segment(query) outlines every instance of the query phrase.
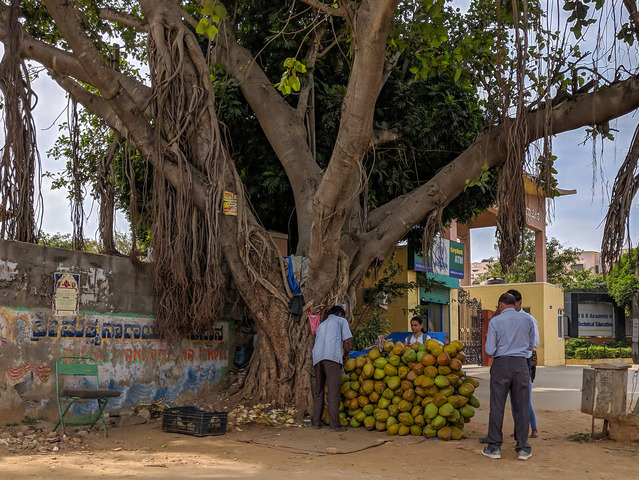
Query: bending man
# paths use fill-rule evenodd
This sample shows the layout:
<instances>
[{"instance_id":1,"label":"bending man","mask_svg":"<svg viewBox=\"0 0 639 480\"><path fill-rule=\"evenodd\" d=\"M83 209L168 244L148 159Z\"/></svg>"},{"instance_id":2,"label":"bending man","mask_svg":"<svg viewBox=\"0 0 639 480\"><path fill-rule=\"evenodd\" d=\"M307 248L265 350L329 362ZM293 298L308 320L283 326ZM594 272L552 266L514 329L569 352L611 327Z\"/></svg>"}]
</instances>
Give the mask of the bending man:
<instances>
[{"instance_id":1,"label":"bending man","mask_svg":"<svg viewBox=\"0 0 639 480\"><path fill-rule=\"evenodd\" d=\"M321 419L324 409L324 389L327 385L329 424L331 431L345 431L347 427L342 427L339 416L339 398L343 365L348 358L348 353L351 348L351 341L352 335L349 328L348 321L344 318L345 312L341 306L336 305L329 309L327 318L317 327L315 342L312 352L313 356L314 382L312 391L313 395L313 413L311 421L313 428L321 428Z\"/></svg>"}]
</instances>

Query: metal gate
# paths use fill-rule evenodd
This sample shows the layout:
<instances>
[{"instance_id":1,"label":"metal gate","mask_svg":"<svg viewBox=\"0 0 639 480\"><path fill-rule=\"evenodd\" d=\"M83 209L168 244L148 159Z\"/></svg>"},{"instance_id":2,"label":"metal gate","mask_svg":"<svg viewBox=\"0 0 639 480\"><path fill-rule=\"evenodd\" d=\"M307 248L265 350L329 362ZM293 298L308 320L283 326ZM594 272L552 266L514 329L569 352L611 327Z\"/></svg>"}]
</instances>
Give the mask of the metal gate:
<instances>
[{"instance_id":1,"label":"metal gate","mask_svg":"<svg viewBox=\"0 0 639 480\"><path fill-rule=\"evenodd\" d=\"M468 291L460 287L458 296L459 308L459 339L464 345L464 352L466 355L466 363L473 364L482 365L482 314L481 316L482 307L481 302L475 298L471 299Z\"/></svg>"}]
</instances>

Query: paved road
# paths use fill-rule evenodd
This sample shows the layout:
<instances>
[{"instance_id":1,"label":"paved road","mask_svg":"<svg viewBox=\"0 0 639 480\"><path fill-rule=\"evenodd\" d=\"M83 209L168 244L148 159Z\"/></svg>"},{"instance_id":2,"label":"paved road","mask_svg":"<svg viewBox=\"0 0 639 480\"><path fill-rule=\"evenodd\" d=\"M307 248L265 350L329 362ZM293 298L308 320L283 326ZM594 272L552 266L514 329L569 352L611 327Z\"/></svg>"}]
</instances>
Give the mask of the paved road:
<instances>
[{"instance_id":1,"label":"paved road","mask_svg":"<svg viewBox=\"0 0 639 480\"><path fill-rule=\"evenodd\" d=\"M533 404L536 409L563 410L580 410L581 406L583 370L587 366L565 366L553 367L541 366L537 367L536 378L533 384ZM468 374L479 379L480 387L476 393L482 404L482 409L488 409L489 401L489 367L482 367L469 365L465 367ZM628 372L628 405L634 406L639 396L639 365L632 365Z\"/></svg>"}]
</instances>

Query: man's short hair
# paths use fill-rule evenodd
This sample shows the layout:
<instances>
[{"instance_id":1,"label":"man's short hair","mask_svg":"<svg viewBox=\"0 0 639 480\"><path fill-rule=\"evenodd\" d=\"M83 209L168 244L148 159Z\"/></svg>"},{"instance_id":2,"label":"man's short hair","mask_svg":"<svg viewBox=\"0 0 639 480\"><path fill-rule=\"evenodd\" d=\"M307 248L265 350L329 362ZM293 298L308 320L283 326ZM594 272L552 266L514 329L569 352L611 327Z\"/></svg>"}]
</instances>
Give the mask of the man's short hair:
<instances>
[{"instance_id":1,"label":"man's short hair","mask_svg":"<svg viewBox=\"0 0 639 480\"><path fill-rule=\"evenodd\" d=\"M327 314L330 315L338 315L345 316L345 312L344 308L339 305L335 305L328 310Z\"/></svg>"},{"instance_id":2,"label":"man's short hair","mask_svg":"<svg viewBox=\"0 0 639 480\"><path fill-rule=\"evenodd\" d=\"M516 302L520 302L522 300L522 296L520 292L519 291L514 289L511 289L506 292L507 293L513 295L513 298L514 296Z\"/></svg>"},{"instance_id":3,"label":"man's short hair","mask_svg":"<svg viewBox=\"0 0 639 480\"><path fill-rule=\"evenodd\" d=\"M505 293L500 296L498 301L499 303L503 303L506 305L510 305L514 306L516 302L515 298L512 294L508 293Z\"/></svg>"}]
</instances>

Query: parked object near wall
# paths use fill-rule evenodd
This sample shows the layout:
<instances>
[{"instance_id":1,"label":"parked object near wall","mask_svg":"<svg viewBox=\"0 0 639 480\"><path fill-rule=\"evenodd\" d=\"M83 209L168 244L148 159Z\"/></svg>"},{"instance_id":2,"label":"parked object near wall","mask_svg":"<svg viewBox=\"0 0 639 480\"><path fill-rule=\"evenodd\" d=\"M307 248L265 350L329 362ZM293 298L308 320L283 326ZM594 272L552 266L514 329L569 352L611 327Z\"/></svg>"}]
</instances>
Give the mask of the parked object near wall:
<instances>
[{"instance_id":1,"label":"parked object near wall","mask_svg":"<svg viewBox=\"0 0 639 480\"><path fill-rule=\"evenodd\" d=\"M122 394L108 403L107 411L160 400L178 403L181 395L221 381L229 365L230 321L220 321L204 335L192 335L177 342L166 342L154 328L153 295L150 279L144 270L135 269L127 258L96 255L0 240L0 383L0 417L6 422L18 422L26 416L54 421L58 418L55 388L55 361L62 356L90 356L97 360L101 383ZM56 295L56 273L68 279L64 295ZM73 410L75 415L87 415L86 407L79 406ZM78 309L76 314L73 310L73 295L77 295ZM73 291L73 279L77 279L77 292ZM54 297L58 300L56 310L53 304Z\"/></svg>"}]
</instances>

